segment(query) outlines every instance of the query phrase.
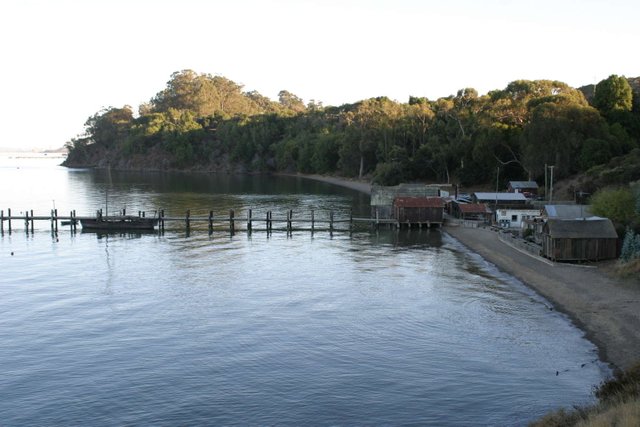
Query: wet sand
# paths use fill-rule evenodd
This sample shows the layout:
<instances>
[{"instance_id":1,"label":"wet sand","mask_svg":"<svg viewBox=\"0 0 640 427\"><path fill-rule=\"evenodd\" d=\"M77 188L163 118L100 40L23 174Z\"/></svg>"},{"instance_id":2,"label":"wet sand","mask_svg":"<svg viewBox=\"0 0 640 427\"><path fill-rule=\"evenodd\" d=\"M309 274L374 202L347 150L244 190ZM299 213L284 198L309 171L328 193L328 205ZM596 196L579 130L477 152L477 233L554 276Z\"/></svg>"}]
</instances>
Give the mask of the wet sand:
<instances>
[{"instance_id":1,"label":"wet sand","mask_svg":"<svg viewBox=\"0 0 640 427\"><path fill-rule=\"evenodd\" d=\"M554 263L523 253L497 238L497 233L488 229L445 226L443 230L466 246L503 271L517 278L548 300L555 309L568 315L575 323L599 349L600 358L616 367L624 369L640 361L640 283L639 279L623 280L608 273L601 267L588 267ZM317 175L297 175L304 177L350 188L367 194L371 194L371 184L364 182Z\"/></svg>"}]
</instances>

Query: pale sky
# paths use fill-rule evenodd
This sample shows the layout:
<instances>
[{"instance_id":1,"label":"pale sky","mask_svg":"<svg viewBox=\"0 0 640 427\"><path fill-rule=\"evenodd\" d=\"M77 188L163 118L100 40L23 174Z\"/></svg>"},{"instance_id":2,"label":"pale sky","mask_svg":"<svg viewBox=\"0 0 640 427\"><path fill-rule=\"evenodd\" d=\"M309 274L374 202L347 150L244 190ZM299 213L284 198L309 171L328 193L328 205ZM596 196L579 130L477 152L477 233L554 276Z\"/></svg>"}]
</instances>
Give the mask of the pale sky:
<instances>
[{"instance_id":1,"label":"pale sky","mask_svg":"<svg viewBox=\"0 0 640 427\"><path fill-rule=\"evenodd\" d=\"M340 105L382 95L405 103L411 95L435 99L453 94L462 88L473 87L481 94L506 87L509 82L520 79L556 79L575 87L598 82L612 74L639 77L640 2L636 0L420 0L0 0L0 80L3 86L0 97L1 148L57 148L83 131L86 119L104 107L131 105L134 110L164 88L172 73L186 69L223 76L275 100L280 90L288 90L307 102L313 99L328 105Z\"/></svg>"}]
</instances>

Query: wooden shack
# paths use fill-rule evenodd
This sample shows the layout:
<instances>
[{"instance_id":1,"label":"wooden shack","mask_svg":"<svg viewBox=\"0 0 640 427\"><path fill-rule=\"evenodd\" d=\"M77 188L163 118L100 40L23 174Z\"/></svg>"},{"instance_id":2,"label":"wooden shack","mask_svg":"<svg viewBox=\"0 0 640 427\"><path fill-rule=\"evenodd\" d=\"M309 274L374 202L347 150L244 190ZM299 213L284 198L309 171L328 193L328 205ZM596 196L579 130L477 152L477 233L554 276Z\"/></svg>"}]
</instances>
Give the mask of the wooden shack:
<instances>
[{"instance_id":1,"label":"wooden shack","mask_svg":"<svg viewBox=\"0 0 640 427\"><path fill-rule=\"evenodd\" d=\"M401 224L416 225L424 225L429 226L434 225L442 225L444 218L444 202L442 198L438 197L421 198L417 197L396 197L393 202L394 214L395 219Z\"/></svg>"},{"instance_id":2,"label":"wooden shack","mask_svg":"<svg viewBox=\"0 0 640 427\"><path fill-rule=\"evenodd\" d=\"M597 217L593 218L573 219L549 219L543 227L542 236L542 255L554 261L597 261L617 258L618 246L618 236L612 223L609 219Z\"/></svg>"},{"instance_id":3,"label":"wooden shack","mask_svg":"<svg viewBox=\"0 0 640 427\"><path fill-rule=\"evenodd\" d=\"M491 222L492 212L490 208L484 203L461 203L453 200L451 210L452 215L459 219L468 220Z\"/></svg>"},{"instance_id":4,"label":"wooden shack","mask_svg":"<svg viewBox=\"0 0 640 427\"><path fill-rule=\"evenodd\" d=\"M534 196L538 194L538 184L534 181L510 181L507 188L507 192L514 193L522 193L526 195L530 195Z\"/></svg>"},{"instance_id":5,"label":"wooden shack","mask_svg":"<svg viewBox=\"0 0 640 427\"><path fill-rule=\"evenodd\" d=\"M400 184L396 186L383 186L373 185L371 189L371 215L373 218L386 219L394 219L394 210L393 203L396 198L417 198L440 197L443 185L409 184Z\"/></svg>"}]
</instances>

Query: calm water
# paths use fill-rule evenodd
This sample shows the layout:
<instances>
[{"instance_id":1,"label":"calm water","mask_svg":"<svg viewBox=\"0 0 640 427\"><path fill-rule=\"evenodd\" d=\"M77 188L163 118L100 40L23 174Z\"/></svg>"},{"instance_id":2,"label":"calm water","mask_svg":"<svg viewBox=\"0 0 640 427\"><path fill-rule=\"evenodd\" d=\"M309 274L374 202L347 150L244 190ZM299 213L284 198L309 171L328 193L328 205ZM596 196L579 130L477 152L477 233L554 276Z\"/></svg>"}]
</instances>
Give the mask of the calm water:
<instances>
[{"instance_id":1,"label":"calm water","mask_svg":"<svg viewBox=\"0 0 640 427\"><path fill-rule=\"evenodd\" d=\"M567 319L516 280L501 273L439 231L328 233L237 233L194 231L188 236L177 224L161 235L100 235L62 230L54 237L43 222L33 235L24 233L22 223L0 237L0 421L3 426L42 425L405 425L522 425L554 408L592 402L591 389L609 373L598 361L595 347ZM368 198L348 190L292 178L209 176L205 175L104 173L57 168L52 160L5 159L0 160L0 205L15 212L28 209L44 215L55 205L60 213L74 209L84 215L104 206L105 187L109 189L110 209L149 210L163 208L177 216L187 210L225 214L229 209L283 212L328 209L366 215Z\"/></svg>"}]
</instances>

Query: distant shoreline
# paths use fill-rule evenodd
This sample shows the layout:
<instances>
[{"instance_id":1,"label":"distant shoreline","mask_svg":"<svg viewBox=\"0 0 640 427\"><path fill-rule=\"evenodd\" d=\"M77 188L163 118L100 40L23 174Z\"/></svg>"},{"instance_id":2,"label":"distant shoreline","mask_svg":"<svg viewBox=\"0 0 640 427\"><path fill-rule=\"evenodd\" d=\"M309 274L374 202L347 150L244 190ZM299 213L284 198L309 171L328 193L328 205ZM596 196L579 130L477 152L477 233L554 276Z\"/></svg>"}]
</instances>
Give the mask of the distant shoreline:
<instances>
[{"instance_id":1,"label":"distant shoreline","mask_svg":"<svg viewBox=\"0 0 640 427\"><path fill-rule=\"evenodd\" d=\"M318 181L332 184L338 186L358 191L371 196L371 185L369 182L352 179L337 177L314 174L287 174L279 173L275 175L298 177Z\"/></svg>"},{"instance_id":2,"label":"distant shoreline","mask_svg":"<svg viewBox=\"0 0 640 427\"><path fill-rule=\"evenodd\" d=\"M585 332L587 338L597 346L601 360L623 369L629 368L640 359L640 283L617 278L605 272L601 266L596 268L586 268L569 264L546 263L519 252L507 244L498 239L497 233L488 229L445 226L442 230L471 250L493 264L499 269L517 278L534 291L548 300L557 310L566 314L572 319L578 328ZM290 175L325 182L371 194L371 185L368 183L335 177L316 175L292 174Z\"/></svg>"}]
</instances>

